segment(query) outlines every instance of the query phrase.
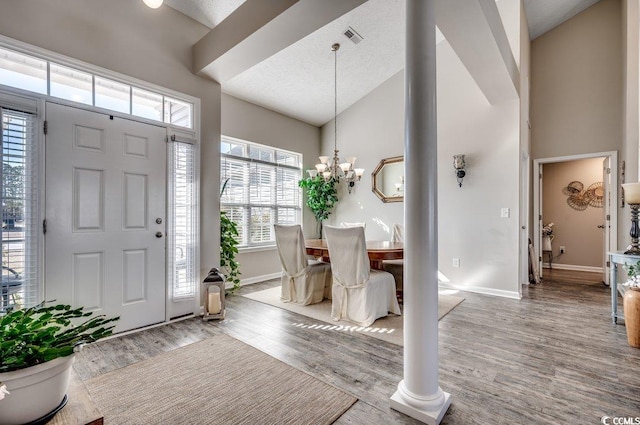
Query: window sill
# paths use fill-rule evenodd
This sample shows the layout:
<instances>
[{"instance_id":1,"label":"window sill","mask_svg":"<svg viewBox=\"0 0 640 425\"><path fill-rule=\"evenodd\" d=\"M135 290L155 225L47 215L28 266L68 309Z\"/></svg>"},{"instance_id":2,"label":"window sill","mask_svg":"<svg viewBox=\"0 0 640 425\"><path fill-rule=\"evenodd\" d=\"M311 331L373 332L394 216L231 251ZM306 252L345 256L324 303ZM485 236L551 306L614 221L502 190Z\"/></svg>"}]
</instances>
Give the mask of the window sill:
<instances>
[{"instance_id":1,"label":"window sill","mask_svg":"<svg viewBox=\"0 0 640 425\"><path fill-rule=\"evenodd\" d=\"M239 253L240 254L251 253L267 251L274 251L278 248L274 245L267 245L269 246L250 247L240 248L238 249Z\"/></svg>"}]
</instances>

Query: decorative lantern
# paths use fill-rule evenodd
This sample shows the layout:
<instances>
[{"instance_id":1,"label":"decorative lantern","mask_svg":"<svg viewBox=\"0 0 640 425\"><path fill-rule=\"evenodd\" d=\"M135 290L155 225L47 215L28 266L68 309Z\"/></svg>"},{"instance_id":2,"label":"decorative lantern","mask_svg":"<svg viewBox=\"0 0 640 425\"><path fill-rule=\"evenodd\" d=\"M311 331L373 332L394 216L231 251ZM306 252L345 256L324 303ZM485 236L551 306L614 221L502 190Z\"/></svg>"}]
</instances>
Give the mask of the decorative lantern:
<instances>
[{"instance_id":1,"label":"decorative lantern","mask_svg":"<svg viewBox=\"0 0 640 425\"><path fill-rule=\"evenodd\" d=\"M203 282L204 296L205 294L204 305L204 311L203 320L206 321L213 319L225 319L225 284L223 276L217 268L212 268Z\"/></svg>"}]
</instances>

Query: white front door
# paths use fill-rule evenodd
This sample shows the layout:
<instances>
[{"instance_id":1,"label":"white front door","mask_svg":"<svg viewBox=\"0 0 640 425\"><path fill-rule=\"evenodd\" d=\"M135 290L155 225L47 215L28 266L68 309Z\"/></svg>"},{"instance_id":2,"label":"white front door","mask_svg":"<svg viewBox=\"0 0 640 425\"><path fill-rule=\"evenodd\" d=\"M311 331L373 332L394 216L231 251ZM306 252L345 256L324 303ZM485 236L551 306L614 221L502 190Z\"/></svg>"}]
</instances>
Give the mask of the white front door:
<instances>
[{"instance_id":1,"label":"white front door","mask_svg":"<svg viewBox=\"0 0 640 425\"><path fill-rule=\"evenodd\" d=\"M119 332L164 321L166 317L165 251L166 133L165 128L47 102L46 115L48 130L45 141L46 151L46 174L45 299L78 306L110 316L121 316L115 331Z\"/></svg>"}]
</instances>

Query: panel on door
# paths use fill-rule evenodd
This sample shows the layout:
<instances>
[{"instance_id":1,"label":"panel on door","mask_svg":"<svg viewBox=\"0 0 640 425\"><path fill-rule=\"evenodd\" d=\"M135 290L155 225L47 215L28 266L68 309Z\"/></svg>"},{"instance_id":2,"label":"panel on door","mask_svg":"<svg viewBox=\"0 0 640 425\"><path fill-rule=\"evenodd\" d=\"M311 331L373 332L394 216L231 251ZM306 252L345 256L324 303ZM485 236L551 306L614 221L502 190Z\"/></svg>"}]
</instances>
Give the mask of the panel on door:
<instances>
[{"instance_id":1,"label":"panel on door","mask_svg":"<svg viewBox=\"0 0 640 425\"><path fill-rule=\"evenodd\" d=\"M166 317L165 252L164 225L156 222L156 218L164 218L166 189L166 148L164 128L47 102L46 111L48 130L46 137L46 180L45 184L47 232L45 236L45 298L84 307L109 316L121 316L115 331L119 332L164 321Z\"/></svg>"}]
</instances>

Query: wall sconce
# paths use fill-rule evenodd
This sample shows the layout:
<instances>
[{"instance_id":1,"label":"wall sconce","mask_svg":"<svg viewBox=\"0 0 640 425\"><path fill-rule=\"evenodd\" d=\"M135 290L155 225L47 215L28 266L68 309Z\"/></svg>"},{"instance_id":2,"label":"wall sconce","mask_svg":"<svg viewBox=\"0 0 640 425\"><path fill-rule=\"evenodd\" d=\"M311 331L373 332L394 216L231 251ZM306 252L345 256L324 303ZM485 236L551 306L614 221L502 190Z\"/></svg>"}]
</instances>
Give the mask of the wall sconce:
<instances>
[{"instance_id":1,"label":"wall sconce","mask_svg":"<svg viewBox=\"0 0 640 425\"><path fill-rule=\"evenodd\" d=\"M462 181L466 174L465 169L466 164L465 161L465 154L458 154L453 156L454 162L453 160L453 165L456 173L457 181L460 188L462 185Z\"/></svg>"}]
</instances>

